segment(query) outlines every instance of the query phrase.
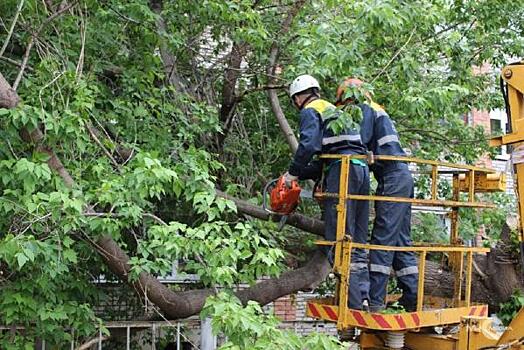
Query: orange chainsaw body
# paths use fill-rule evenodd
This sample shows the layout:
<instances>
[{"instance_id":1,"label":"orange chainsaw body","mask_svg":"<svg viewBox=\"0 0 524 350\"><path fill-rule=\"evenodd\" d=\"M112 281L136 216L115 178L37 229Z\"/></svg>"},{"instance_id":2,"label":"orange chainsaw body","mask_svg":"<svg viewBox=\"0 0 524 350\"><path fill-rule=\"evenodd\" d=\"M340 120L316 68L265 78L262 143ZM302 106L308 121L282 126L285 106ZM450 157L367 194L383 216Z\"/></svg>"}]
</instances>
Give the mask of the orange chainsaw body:
<instances>
[{"instance_id":1,"label":"orange chainsaw body","mask_svg":"<svg viewBox=\"0 0 524 350\"><path fill-rule=\"evenodd\" d=\"M275 187L271 190L270 197L270 202L271 210L276 213L283 215L288 215L298 206L300 198L301 187L299 186L297 181L292 182L291 188L286 187L284 176L281 176L277 181Z\"/></svg>"}]
</instances>

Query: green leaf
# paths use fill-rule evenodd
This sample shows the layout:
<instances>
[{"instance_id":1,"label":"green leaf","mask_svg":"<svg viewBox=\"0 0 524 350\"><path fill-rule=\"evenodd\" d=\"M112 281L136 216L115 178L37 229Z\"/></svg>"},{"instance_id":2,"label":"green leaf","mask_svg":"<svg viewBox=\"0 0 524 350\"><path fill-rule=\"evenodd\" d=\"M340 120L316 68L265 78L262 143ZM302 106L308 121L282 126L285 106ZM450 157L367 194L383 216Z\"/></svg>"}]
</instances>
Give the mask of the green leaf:
<instances>
[{"instance_id":1,"label":"green leaf","mask_svg":"<svg viewBox=\"0 0 524 350\"><path fill-rule=\"evenodd\" d=\"M14 256L16 257L19 269L21 269L26 263L29 259L28 258L24 253L20 252L21 253L18 253Z\"/></svg>"}]
</instances>

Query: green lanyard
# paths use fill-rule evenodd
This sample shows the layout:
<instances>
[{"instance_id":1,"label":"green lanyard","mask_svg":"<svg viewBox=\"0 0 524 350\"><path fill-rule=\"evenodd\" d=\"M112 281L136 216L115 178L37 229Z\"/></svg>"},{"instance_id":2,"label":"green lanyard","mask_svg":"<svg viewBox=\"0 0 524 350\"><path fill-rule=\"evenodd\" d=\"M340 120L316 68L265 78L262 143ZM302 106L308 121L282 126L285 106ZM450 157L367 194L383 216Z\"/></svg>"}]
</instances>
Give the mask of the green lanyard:
<instances>
[{"instance_id":1,"label":"green lanyard","mask_svg":"<svg viewBox=\"0 0 524 350\"><path fill-rule=\"evenodd\" d=\"M367 165L366 162L365 162L360 159L351 159L350 161L351 163L356 165L363 166L363 167ZM331 168L333 166L336 164L342 163L341 162L341 160L338 160L331 163L326 167L324 172L327 173Z\"/></svg>"}]
</instances>

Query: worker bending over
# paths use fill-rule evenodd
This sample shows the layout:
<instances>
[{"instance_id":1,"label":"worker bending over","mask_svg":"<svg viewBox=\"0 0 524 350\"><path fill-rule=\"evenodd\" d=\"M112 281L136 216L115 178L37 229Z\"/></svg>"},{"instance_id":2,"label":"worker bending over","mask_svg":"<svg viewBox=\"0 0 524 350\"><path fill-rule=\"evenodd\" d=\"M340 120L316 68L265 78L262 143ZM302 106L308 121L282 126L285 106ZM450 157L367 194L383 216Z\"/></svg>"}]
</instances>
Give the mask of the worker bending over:
<instances>
[{"instance_id":1,"label":"worker bending over","mask_svg":"<svg viewBox=\"0 0 524 350\"><path fill-rule=\"evenodd\" d=\"M320 86L316 79L309 75L301 75L294 80L290 86L289 93L294 105L300 112L300 135L298 147L288 171L285 175L286 183L290 186L291 182L299 179L318 178L322 175L318 165L320 161L313 161L314 156L320 154L365 154L366 150L357 129L347 129L335 134L331 130L330 123L338 118L339 113L334 105L320 98ZM366 250L356 249L352 252L351 263L349 308L361 309L365 299L368 299L369 282L368 265ZM366 243L368 234L369 202L350 200L347 205L346 234L351 235L353 242ZM366 163L355 159L350 162L349 193L354 194L369 194L369 171ZM324 185L327 192L338 193L340 179L341 163L339 159L323 159L322 163L324 174ZM323 203L325 226L325 239L331 241L336 241L337 213L336 207L338 200L334 198L326 198ZM333 246L323 248L331 264L333 263Z\"/></svg>"},{"instance_id":2,"label":"worker bending over","mask_svg":"<svg viewBox=\"0 0 524 350\"><path fill-rule=\"evenodd\" d=\"M360 126L360 133L363 144L375 155L406 156L401 146L398 134L391 119L382 107L373 101L369 93L362 93L362 81L354 78L347 78L338 88L336 105L358 106L362 112L362 120ZM399 286L403 292L400 303L408 311L415 311L417 300L418 271L416 258L413 252L371 250L369 271L370 277L370 311L375 312L384 309L388 283L391 267L394 269ZM411 204L385 201L375 201L375 217L370 244L390 246L411 246ZM414 188L413 179L406 163L398 161L378 161L370 166L378 183L376 195L381 196L414 198ZM360 93L355 96L365 96L366 101L358 101L350 96L355 89L360 89Z\"/></svg>"}]
</instances>

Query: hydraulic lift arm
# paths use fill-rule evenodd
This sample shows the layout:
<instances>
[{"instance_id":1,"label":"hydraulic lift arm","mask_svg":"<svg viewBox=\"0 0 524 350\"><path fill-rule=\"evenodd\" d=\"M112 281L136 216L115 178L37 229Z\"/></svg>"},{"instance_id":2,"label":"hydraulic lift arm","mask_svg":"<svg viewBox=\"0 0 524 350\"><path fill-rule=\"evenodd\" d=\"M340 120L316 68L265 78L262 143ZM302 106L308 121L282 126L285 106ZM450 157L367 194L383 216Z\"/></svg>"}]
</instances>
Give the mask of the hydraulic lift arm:
<instances>
[{"instance_id":1,"label":"hydraulic lift arm","mask_svg":"<svg viewBox=\"0 0 524 350\"><path fill-rule=\"evenodd\" d=\"M508 129L506 134L491 140L490 145L493 146L508 145L512 147L512 163L514 168L516 192L518 200L519 221L518 236L520 247L521 263L524 267L524 61L508 65L502 69L501 78L501 86L504 97L508 119Z\"/></svg>"}]
</instances>

